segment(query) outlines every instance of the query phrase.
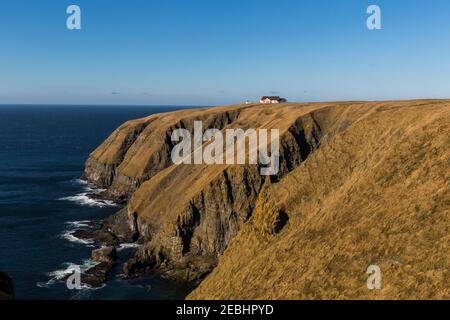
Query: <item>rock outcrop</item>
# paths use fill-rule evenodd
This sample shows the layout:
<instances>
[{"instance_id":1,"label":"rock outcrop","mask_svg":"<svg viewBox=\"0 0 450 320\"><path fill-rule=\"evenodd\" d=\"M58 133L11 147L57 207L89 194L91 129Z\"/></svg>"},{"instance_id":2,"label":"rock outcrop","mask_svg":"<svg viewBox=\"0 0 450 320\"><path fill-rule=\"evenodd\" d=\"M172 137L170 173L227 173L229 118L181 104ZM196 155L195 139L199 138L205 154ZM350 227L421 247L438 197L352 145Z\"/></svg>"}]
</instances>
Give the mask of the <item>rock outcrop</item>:
<instances>
[{"instance_id":1,"label":"rock outcrop","mask_svg":"<svg viewBox=\"0 0 450 320\"><path fill-rule=\"evenodd\" d=\"M5 272L0 271L0 300L13 300L15 296L13 285L13 283L11 277Z\"/></svg>"},{"instance_id":2,"label":"rock outcrop","mask_svg":"<svg viewBox=\"0 0 450 320\"><path fill-rule=\"evenodd\" d=\"M86 229L74 231L73 235L77 238L92 242L97 248L92 250L91 255L91 260L97 264L84 272L81 276L81 282L95 288L101 287L107 282L109 273L118 260L118 256L116 247L123 243L131 243L136 241L135 233L131 232L128 226L128 221L126 218L126 211L120 209L117 213L109 217L102 223L91 223ZM61 279L66 280L69 275Z\"/></svg>"},{"instance_id":3,"label":"rock outcrop","mask_svg":"<svg viewBox=\"0 0 450 320\"><path fill-rule=\"evenodd\" d=\"M107 282L109 273L110 273L112 267L112 263L108 262L102 262L89 269L84 273L81 276L81 280L82 284L86 284L93 288L99 288L101 287Z\"/></svg>"},{"instance_id":4,"label":"rock outcrop","mask_svg":"<svg viewBox=\"0 0 450 320\"><path fill-rule=\"evenodd\" d=\"M135 222L135 218L129 219L128 216L128 211L126 207L117 212L117 213L109 217L103 222L102 227L103 230L110 233L115 236L113 237L123 243L132 243L138 240L139 234Z\"/></svg>"},{"instance_id":5,"label":"rock outcrop","mask_svg":"<svg viewBox=\"0 0 450 320\"><path fill-rule=\"evenodd\" d=\"M98 249L93 250L91 256L91 260L95 261L96 262L113 264L118 259L116 247L103 247Z\"/></svg>"},{"instance_id":6,"label":"rock outcrop","mask_svg":"<svg viewBox=\"0 0 450 320\"><path fill-rule=\"evenodd\" d=\"M101 287L105 283L107 282L108 276L112 268L118 259L116 247L101 247L101 248L93 250L91 254L91 260L97 263L95 266L87 270L81 277L81 282L95 288Z\"/></svg>"},{"instance_id":7,"label":"rock outcrop","mask_svg":"<svg viewBox=\"0 0 450 320\"><path fill-rule=\"evenodd\" d=\"M297 244L314 236L316 231L297 226L304 216L314 223L334 224L332 216L325 220L329 199L342 199L341 207L333 207L334 212L346 212L346 204L357 198L378 201L384 196L381 188L376 192L351 188L365 175L353 176L354 172L368 171L367 175L380 165L376 163L377 155L397 141L407 144L414 136L405 132L427 132L436 119L425 114L438 114L448 120L449 103L445 101L412 101L406 102L364 103L359 102L267 105L243 105L204 109L187 110L151 116L143 119L130 121L114 132L91 156L87 162L84 178L106 189L104 196L127 203L125 207L103 223L103 230L122 242L140 241L143 245L134 258L124 264L123 271L126 277L153 270L179 280L198 283L214 270L191 297L196 298L216 297L211 292L216 289L218 297L229 297L214 285L232 278L232 283L245 285L247 275L238 271L240 267L252 268L250 257L271 261L266 254L276 254L263 248L271 248L273 239L295 239ZM203 120L204 129L213 128L224 130L231 128L280 129L280 171L275 177L261 177L258 165L174 165L170 160L170 152L173 146L170 137L173 130L183 128L192 132L194 120ZM386 158L401 167L410 156L406 150L398 156L393 152ZM243 291L239 298L255 297L259 298L270 297L269 293L256 296L247 295L246 290L227 287L230 293ZM445 131L444 125L438 132L429 132L430 138L440 138ZM291 267L287 254L280 263L280 267ZM321 262L322 257L315 257L311 248L310 258ZM336 234L329 237L336 243L337 229L329 229ZM342 184L348 184L350 189L339 189ZM260 278L267 284L271 283L270 278ZM321 270L317 269L311 275L318 276ZM409 165L412 171L419 163ZM293 234L285 238L286 230ZM341 198L341 194L348 195L349 199ZM356 213L349 209L349 217ZM281 273L277 279L284 281ZM398 120L407 117L410 121ZM349 246L351 251L358 247ZM376 206L376 202L367 205Z\"/></svg>"}]
</instances>

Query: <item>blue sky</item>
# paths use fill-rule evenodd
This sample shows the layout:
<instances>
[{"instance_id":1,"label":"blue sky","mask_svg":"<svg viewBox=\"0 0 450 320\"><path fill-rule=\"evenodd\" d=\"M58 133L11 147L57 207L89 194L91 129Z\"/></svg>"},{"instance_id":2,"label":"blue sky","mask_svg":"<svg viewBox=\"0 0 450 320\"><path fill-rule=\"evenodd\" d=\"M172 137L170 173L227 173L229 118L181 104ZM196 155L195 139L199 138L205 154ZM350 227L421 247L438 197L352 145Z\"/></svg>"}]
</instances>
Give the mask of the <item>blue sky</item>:
<instances>
[{"instance_id":1,"label":"blue sky","mask_svg":"<svg viewBox=\"0 0 450 320\"><path fill-rule=\"evenodd\" d=\"M93 104L211 105L238 102L268 94L281 95L293 101L371 100L418 98L450 98L450 0L372 0L159 0L71 0L0 0L0 104L16 103ZM82 30L70 31L66 28L66 8L71 4L80 5L82 12ZM382 30L371 31L366 28L366 9L371 4L380 5L382 12Z\"/></svg>"}]
</instances>

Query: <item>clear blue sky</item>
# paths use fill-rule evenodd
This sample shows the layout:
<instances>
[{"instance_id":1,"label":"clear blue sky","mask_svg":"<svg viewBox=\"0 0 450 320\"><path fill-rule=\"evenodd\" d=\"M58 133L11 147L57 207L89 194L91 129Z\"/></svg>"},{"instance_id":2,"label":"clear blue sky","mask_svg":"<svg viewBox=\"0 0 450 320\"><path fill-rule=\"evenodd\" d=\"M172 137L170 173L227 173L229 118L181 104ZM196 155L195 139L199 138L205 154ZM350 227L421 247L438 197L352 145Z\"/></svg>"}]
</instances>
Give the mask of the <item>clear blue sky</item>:
<instances>
[{"instance_id":1,"label":"clear blue sky","mask_svg":"<svg viewBox=\"0 0 450 320\"><path fill-rule=\"evenodd\" d=\"M236 102L266 94L277 94L295 101L351 100L369 100L413 98L450 98L450 0L307 0L126 0L0 0L0 103L133 104L209 105ZM66 7L71 4L80 5L82 12L82 31L69 31L66 27ZM366 27L366 10L369 4L378 4L382 10L382 31L369 31Z\"/></svg>"}]
</instances>

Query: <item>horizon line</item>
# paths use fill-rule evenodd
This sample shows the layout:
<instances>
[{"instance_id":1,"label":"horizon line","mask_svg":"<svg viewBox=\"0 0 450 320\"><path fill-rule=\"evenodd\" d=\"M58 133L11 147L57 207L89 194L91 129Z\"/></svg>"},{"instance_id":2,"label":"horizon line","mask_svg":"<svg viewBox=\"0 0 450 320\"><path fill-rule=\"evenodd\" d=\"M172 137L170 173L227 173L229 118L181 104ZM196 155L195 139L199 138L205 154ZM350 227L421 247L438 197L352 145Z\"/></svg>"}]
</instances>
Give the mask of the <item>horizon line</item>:
<instances>
[{"instance_id":1,"label":"horizon line","mask_svg":"<svg viewBox=\"0 0 450 320\"><path fill-rule=\"evenodd\" d=\"M179 104L113 104L101 103L103 104L75 103L0 103L0 107L9 106L51 106L74 107L169 107L198 108L233 105L245 104L247 102L242 102L231 103L213 104L205 105L185 104L187 105ZM445 101L450 100L450 96L449 98L427 98L385 99L363 100L355 100L351 99L347 100L322 100L300 101L288 101L284 103L336 103L353 102L357 103L359 102L364 103L377 102L400 101ZM250 101L250 104L260 104L260 101Z\"/></svg>"},{"instance_id":2,"label":"horizon line","mask_svg":"<svg viewBox=\"0 0 450 320\"><path fill-rule=\"evenodd\" d=\"M85 103L81 104L67 103L0 103L0 107L7 106L55 106L72 107L70 106L77 107L211 107L211 105L190 105L166 104L168 105L162 104L89 104Z\"/></svg>"}]
</instances>

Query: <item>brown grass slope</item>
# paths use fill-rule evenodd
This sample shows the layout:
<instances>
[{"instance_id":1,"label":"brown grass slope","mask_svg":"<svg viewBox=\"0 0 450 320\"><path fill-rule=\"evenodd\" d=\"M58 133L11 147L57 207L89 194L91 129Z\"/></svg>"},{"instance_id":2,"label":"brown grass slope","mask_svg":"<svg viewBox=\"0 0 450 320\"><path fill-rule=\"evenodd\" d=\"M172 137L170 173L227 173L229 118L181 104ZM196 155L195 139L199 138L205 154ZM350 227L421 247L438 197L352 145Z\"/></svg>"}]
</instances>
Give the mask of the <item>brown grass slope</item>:
<instances>
[{"instance_id":1,"label":"brown grass slope","mask_svg":"<svg viewBox=\"0 0 450 320\"><path fill-rule=\"evenodd\" d=\"M319 148L294 170L279 182L263 188L252 216L230 243L213 271L188 298L193 299L450 299L450 127L450 101L403 101L342 105L324 109L316 114L316 119L325 135ZM374 264L380 266L382 273L382 289L371 291L366 288L367 267Z\"/></svg>"}]
</instances>

